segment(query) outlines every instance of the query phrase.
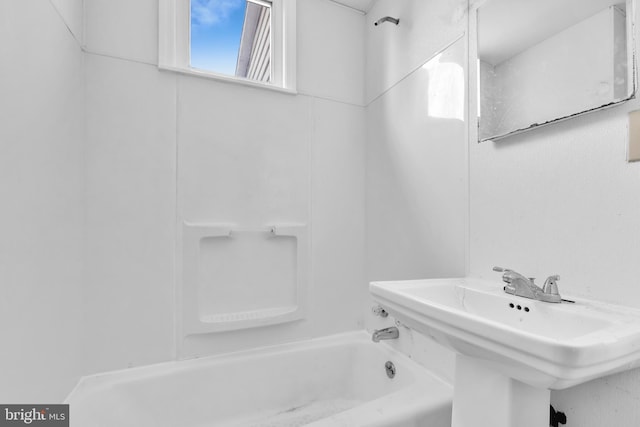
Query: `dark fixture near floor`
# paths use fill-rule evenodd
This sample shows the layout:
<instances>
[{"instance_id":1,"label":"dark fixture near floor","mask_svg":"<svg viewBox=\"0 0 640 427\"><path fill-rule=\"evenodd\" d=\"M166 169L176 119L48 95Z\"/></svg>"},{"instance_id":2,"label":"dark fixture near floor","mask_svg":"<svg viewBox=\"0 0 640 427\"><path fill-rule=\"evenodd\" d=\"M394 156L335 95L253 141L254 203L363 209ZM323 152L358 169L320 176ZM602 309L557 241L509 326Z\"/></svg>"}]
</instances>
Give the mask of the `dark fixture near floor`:
<instances>
[{"instance_id":1,"label":"dark fixture near floor","mask_svg":"<svg viewBox=\"0 0 640 427\"><path fill-rule=\"evenodd\" d=\"M565 413L558 411L556 411L554 407L550 405L550 426L553 427L559 427L559 424L565 425L567 421L567 419Z\"/></svg>"}]
</instances>

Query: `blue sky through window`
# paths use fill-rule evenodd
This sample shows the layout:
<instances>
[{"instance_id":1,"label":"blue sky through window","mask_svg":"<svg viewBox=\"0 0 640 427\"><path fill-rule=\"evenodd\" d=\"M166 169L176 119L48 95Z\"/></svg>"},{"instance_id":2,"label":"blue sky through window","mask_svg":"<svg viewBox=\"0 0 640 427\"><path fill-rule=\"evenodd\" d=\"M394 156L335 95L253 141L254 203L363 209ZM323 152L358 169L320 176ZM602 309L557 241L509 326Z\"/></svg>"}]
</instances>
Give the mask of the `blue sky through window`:
<instances>
[{"instance_id":1,"label":"blue sky through window","mask_svg":"<svg viewBox=\"0 0 640 427\"><path fill-rule=\"evenodd\" d=\"M191 67L234 76L246 6L246 0L191 0Z\"/></svg>"}]
</instances>

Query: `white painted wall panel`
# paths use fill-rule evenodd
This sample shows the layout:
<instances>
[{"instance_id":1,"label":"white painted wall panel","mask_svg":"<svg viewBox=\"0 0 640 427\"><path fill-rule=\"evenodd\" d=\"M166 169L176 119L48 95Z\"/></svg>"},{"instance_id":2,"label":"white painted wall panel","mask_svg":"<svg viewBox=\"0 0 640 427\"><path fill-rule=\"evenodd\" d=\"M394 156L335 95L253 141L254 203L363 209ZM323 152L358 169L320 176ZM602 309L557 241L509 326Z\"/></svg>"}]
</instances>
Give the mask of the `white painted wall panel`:
<instances>
[{"instance_id":1,"label":"white painted wall panel","mask_svg":"<svg viewBox=\"0 0 640 427\"><path fill-rule=\"evenodd\" d=\"M134 62L150 62L155 52L156 11L149 1L135 4L129 16L121 17L128 5L118 2L87 1L88 50L109 56L88 55L87 92L94 112L88 122L92 166L88 185L90 246L96 251L88 268L92 279L86 296L92 301L88 321L98 330L96 351L91 353L89 368L94 371L171 359L175 307L172 287L168 296L166 279L173 281L169 254L178 245L164 233L174 232L178 220L167 226L169 206L195 221L225 220L248 224L282 221L308 221L311 235L310 311L307 320L280 326L205 335L190 339L185 348L187 354L210 354L309 338L358 328L361 324L360 298L365 292L363 251L364 243L364 114L362 108L345 104L361 103L362 86L352 87L354 77L362 75L363 15L335 5L327 6L335 18L331 33L332 49L299 61L298 77L307 81L305 95L296 96L193 77L179 76ZM345 62L336 77L328 78L314 71L314 61L350 58L356 49L361 56ZM315 47L314 31L321 23L299 25L298 46L301 51ZM308 0L297 5L309 19L309 11L326 9L324 0ZM165 168L173 160L179 175L170 181ZM125 46L123 33L131 32L139 26L138 39L129 38L130 46ZM148 344L132 342L145 328L149 330ZM121 169L122 179L108 175L115 164ZM151 242L137 259L131 255L145 242ZM150 207L156 206L157 216L148 220ZM177 184L180 202L171 197ZM143 163L140 172L131 168L136 162ZM315 96L341 100L324 102ZM171 149L178 150L178 158L171 158ZM117 297L124 292L131 296L123 300ZM123 251L110 258L118 247Z\"/></svg>"},{"instance_id":2,"label":"white painted wall panel","mask_svg":"<svg viewBox=\"0 0 640 427\"><path fill-rule=\"evenodd\" d=\"M0 199L0 334L3 342L0 354L0 401L5 403L54 402L63 400L81 374L82 275L83 229L82 56L79 46L50 2L34 0L0 2L0 122Z\"/></svg>"},{"instance_id":3,"label":"white painted wall panel","mask_svg":"<svg viewBox=\"0 0 640 427\"><path fill-rule=\"evenodd\" d=\"M160 72L153 66L89 54L85 56L86 66L86 174L87 230L86 283L84 293L86 307L85 338L86 371L91 373L169 360L173 354L174 273L176 166L175 124L176 120L175 93L175 76Z\"/></svg>"},{"instance_id":4,"label":"white painted wall panel","mask_svg":"<svg viewBox=\"0 0 640 427\"><path fill-rule=\"evenodd\" d=\"M88 52L96 53L151 64L158 64L158 0L84 0L84 12L85 26L84 43Z\"/></svg>"},{"instance_id":5,"label":"white painted wall panel","mask_svg":"<svg viewBox=\"0 0 640 427\"><path fill-rule=\"evenodd\" d=\"M312 148L312 211L313 237L312 244L313 278L311 318L316 320L319 333L329 334L362 327L362 314L360 307L369 292L365 275L365 238L366 234L365 213L365 112L363 108L317 99L314 103L314 134Z\"/></svg>"},{"instance_id":6,"label":"white painted wall panel","mask_svg":"<svg viewBox=\"0 0 640 427\"><path fill-rule=\"evenodd\" d=\"M301 93L358 105L362 105L364 101L364 34L365 16L325 0L307 1L297 2L298 26L298 42L297 61L298 65L297 86Z\"/></svg>"},{"instance_id":7,"label":"white painted wall panel","mask_svg":"<svg viewBox=\"0 0 640 427\"><path fill-rule=\"evenodd\" d=\"M63 20L78 42L82 44L84 28L83 22L84 0L51 0L54 6L59 13Z\"/></svg>"},{"instance_id":8,"label":"white painted wall panel","mask_svg":"<svg viewBox=\"0 0 640 427\"><path fill-rule=\"evenodd\" d=\"M466 175L465 146L466 124L464 120L465 61L466 51L464 39L460 39L441 56L407 76L396 86L368 107L367 200L368 276L370 280L394 280L458 276L465 275ZM439 117L437 106L441 82L435 70L439 67L448 76L459 76L439 95L447 105L458 104L456 109L461 116ZM450 70L448 64L457 67Z\"/></svg>"},{"instance_id":9,"label":"white painted wall panel","mask_svg":"<svg viewBox=\"0 0 640 427\"><path fill-rule=\"evenodd\" d=\"M376 99L367 106L367 277L368 281L459 276L465 275L465 256L467 213L467 180L465 104L466 42L463 36L438 57L437 52L456 40L466 29L465 11L460 12L458 2L440 1L390 1L378 0L367 17L367 67L366 72L367 100ZM401 327L399 339L391 344L449 381L453 378L453 353L427 338ZM381 319L371 315L371 298L364 298L365 324L369 330L393 325L393 318ZM401 18L399 27L389 23L374 27L373 22L386 15Z\"/></svg>"},{"instance_id":10,"label":"white painted wall panel","mask_svg":"<svg viewBox=\"0 0 640 427\"><path fill-rule=\"evenodd\" d=\"M357 328L361 318L358 308L366 288L364 278L364 113L362 108L303 96L293 96L186 77L179 81L179 205L181 221L236 224L244 228L283 223L303 223L310 227L312 240L310 264L312 273L307 284L309 291L309 311L303 321L247 330L188 337L183 344L183 356L216 353L318 336Z\"/></svg>"},{"instance_id":11,"label":"white painted wall panel","mask_svg":"<svg viewBox=\"0 0 640 427\"><path fill-rule=\"evenodd\" d=\"M200 224L232 224L239 228L257 228L285 224L300 224L310 226L310 152L312 121L311 100L308 98L243 87L192 77L179 77L178 128L178 165L179 221ZM251 301L252 306L268 309L277 301L284 303L295 298L290 289L282 282L266 277L256 284L244 283L249 277L240 278L244 274L229 272L246 287L259 286L270 289L260 301L259 294L246 295L246 301L237 300L241 295L235 293L233 307L247 307L247 302ZM254 347L255 339L238 340L234 333L226 333L226 339L217 334L194 338L189 337L179 344L181 357L212 352L226 346L230 349ZM225 289L223 278L209 274L199 280L208 282L209 298ZM311 260L307 258L286 266L295 270L284 273L288 276L295 275L299 269L308 269ZM249 336L269 336L263 328L243 332ZM294 330L297 325L285 324L271 327L266 330ZM254 265L250 260L241 268L260 269L261 260L257 259ZM177 287L190 286L179 276ZM309 278L304 278L304 288L310 288ZM272 251L284 251L274 243ZM207 350L201 349L200 344L207 346ZM269 296L273 292L281 295Z\"/></svg>"},{"instance_id":12,"label":"white painted wall panel","mask_svg":"<svg viewBox=\"0 0 640 427\"><path fill-rule=\"evenodd\" d=\"M309 201L309 153L311 133L311 106L308 98L237 86L194 77L179 77L178 128L180 209L183 218L191 222L234 223L245 225L260 225L264 222L307 222Z\"/></svg>"},{"instance_id":13,"label":"white painted wall panel","mask_svg":"<svg viewBox=\"0 0 640 427\"><path fill-rule=\"evenodd\" d=\"M639 170L635 165L625 163L626 116L604 111L523 136L510 138L502 143L485 143L472 146L471 205L472 212L471 273L488 277L498 277L490 271L494 264L512 268L542 280L550 274L559 274L563 277L559 284L561 291L628 305L640 306L640 295L628 286L640 273L640 264L635 261L640 253L640 223L635 219L640 215Z\"/></svg>"},{"instance_id":14,"label":"white painted wall panel","mask_svg":"<svg viewBox=\"0 0 640 427\"><path fill-rule=\"evenodd\" d=\"M434 53L447 45L455 38L466 30L467 22L467 0L442 1L406 0L377 0L366 16L366 29L367 33L366 48L366 102L370 102L428 59ZM398 26L388 22L376 27L373 23L386 15L400 19Z\"/></svg>"}]
</instances>

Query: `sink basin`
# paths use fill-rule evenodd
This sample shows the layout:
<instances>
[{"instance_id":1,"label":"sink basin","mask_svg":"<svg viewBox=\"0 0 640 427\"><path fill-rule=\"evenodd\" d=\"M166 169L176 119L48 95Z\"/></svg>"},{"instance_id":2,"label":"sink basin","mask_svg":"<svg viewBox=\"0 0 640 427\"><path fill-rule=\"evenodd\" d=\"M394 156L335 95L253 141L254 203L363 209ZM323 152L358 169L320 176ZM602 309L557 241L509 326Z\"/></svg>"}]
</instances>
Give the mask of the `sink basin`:
<instances>
[{"instance_id":1,"label":"sink basin","mask_svg":"<svg viewBox=\"0 0 640 427\"><path fill-rule=\"evenodd\" d=\"M534 387L545 389L564 389L609 374L640 366L640 310L582 299L558 304L546 303L504 293L502 282L467 278L370 283L370 291L374 300L400 321L419 332L429 336L458 353L479 361L489 369Z\"/></svg>"}]
</instances>

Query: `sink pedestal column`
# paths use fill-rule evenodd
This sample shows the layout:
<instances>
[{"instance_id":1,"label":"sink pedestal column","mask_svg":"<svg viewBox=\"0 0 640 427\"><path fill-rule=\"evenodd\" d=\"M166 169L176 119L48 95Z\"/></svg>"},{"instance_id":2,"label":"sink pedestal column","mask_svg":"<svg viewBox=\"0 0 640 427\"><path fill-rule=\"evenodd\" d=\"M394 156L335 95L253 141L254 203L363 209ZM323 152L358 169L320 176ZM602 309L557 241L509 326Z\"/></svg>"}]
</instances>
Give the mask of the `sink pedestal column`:
<instances>
[{"instance_id":1,"label":"sink pedestal column","mask_svg":"<svg viewBox=\"0 0 640 427\"><path fill-rule=\"evenodd\" d=\"M508 377L489 368L479 360L458 354L456 358L456 366L454 387L452 427L475 427L480 426L503 427L549 427L549 417L550 390L536 388Z\"/></svg>"}]
</instances>

